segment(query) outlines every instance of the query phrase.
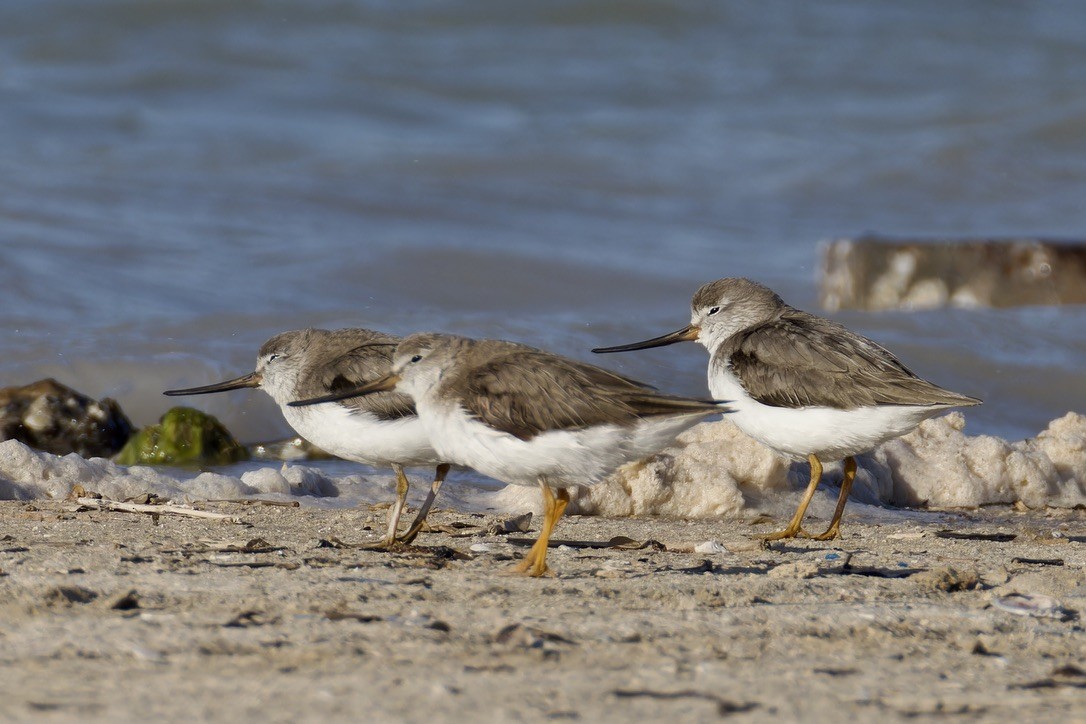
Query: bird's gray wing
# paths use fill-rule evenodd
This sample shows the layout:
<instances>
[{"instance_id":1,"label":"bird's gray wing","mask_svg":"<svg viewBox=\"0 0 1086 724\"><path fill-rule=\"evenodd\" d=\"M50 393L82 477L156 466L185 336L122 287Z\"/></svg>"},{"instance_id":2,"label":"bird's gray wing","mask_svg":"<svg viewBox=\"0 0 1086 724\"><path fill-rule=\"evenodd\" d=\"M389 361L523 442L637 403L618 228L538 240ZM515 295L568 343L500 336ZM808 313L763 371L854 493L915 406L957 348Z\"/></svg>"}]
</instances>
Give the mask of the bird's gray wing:
<instances>
[{"instance_id":1,"label":"bird's gray wing","mask_svg":"<svg viewBox=\"0 0 1086 724\"><path fill-rule=\"evenodd\" d=\"M375 334L358 345L348 349L330 360L311 369L299 385L299 400L357 388L388 374L391 369L392 354L399 339L391 336ZM416 415L415 408L410 396L392 391L384 391L360 397L350 398L336 402L351 411L373 413L379 420L391 420Z\"/></svg>"},{"instance_id":2,"label":"bird's gray wing","mask_svg":"<svg viewBox=\"0 0 1086 724\"><path fill-rule=\"evenodd\" d=\"M466 410L487 425L525 440L549 430L581 429L598 424L629 425L642 418L658 415L722 412L726 410L714 403L661 394L639 383L598 367L537 350L517 349L468 369L448 382Z\"/></svg>"},{"instance_id":3,"label":"bird's gray wing","mask_svg":"<svg viewBox=\"0 0 1086 724\"><path fill-rule=\"evenodd\" d=\"M763 404L780 407L817 406L844 409L878 405L978 405L979 400L943 389L917 376L884 348L834 322L794 310L735 337L720 358L730 357L731 370L751 397Z\"/></svg>"}]
</instances>

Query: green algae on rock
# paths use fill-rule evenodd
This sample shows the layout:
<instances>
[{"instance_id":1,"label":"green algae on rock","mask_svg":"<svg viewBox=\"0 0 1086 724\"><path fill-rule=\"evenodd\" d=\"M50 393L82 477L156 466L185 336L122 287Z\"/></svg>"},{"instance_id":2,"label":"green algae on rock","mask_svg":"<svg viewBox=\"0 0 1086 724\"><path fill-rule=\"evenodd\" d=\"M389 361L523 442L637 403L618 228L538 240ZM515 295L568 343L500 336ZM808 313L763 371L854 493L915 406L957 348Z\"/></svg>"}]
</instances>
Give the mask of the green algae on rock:
<instances>
[{"instance_id":1,"label":"green algae on rock","mask_svg":"<svg viewBox=\"0 0 1086 724\"><path fill-rule=\"evenodd\" d=\"M191 464L224 465L248 459L248 452L214 416L189 407L174 407L165 413L157 424L144 428L130 438L128 442L115 459L119 465L184 465Z\"/></svg>"}]
</instances>

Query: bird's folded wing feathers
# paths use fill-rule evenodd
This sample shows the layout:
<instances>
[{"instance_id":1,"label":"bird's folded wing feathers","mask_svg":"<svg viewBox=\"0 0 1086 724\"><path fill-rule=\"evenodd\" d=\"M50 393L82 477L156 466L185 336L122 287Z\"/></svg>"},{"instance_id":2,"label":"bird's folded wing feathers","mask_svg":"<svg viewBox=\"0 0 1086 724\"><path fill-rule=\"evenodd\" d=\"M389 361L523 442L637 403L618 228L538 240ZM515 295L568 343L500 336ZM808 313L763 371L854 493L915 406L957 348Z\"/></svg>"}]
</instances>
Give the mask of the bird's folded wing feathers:
<instances>
[{"instance_id":1,"label":"bird's folded wing feathers","mask_svg":"<svg viewBox=\"0 0 1086 724\"><path fill-rule=\"evenodd\" d=\"M732 371L750 396L763 404L782 407L820 406L841 409L878 405L976 405L978 400L943 389L917 376L881 346L831 321L798 312L763 324L736 338L730 357Z\"/></svg>"},{"instance_id":2,"label":"bird's folded wing feathers","mask_svg":"<svg viewBox=\"0 0 1086 724\"><path fill-rule=\"evenodd\" d=\"M340 391L354 389L389 374L394 345L369 342L353 349L312 371L310 377L314 389L301 398L312 397ZM351 410L361 412L372 412L379 420L392 420L416 414L414 405L409 396L394 391L386 391L339 401L338 403Z\"/></svg>"}]
</instances>

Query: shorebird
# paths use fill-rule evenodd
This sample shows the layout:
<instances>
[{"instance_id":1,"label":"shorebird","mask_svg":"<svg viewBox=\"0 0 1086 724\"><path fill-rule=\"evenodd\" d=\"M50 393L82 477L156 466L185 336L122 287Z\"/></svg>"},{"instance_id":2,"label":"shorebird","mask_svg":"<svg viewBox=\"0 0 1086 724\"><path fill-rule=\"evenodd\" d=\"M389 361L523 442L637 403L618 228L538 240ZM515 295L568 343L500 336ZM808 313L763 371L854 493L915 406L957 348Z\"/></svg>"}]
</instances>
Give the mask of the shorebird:
<instances>
[{"instance_id":1,"label":"shorebird","mask_svg":"<svg viewBox=\"0 0 1086 724\"><path fill-rule=\"evenodd\" d=\"M692 299L690 324L680 330L638 343L592 350L597 353L623 352L668 345L683 341L697 341L709 350L708 383L712 396L732 399L733 414L729 417L749 436L793 460L808 460L811 470L809 485L787 528L763 537L772 540L802 536L828 541L839 536L841 519L856 472L855 456L914 429L923 420L950 408L980 404L981 400L943 389L917 376L883 347L835 322L795 309L764 285L744 278L726 278L701 286ZM831 524L824 533L812 536L802 529L802 520L821 478L823 462L844 459L844 478Z\"/></svg>"},{"instance_id":2,"label":"shorebird","mask_svg":"<svg viewBox=\"0 0 1086 724\"><path fill-rule=\"evenodd\" d=\"M539 537L515 571L537 577L547 572L546 558L550 535L569 501L568 486L597 484L622 464L649 456L670 444L678 434L712 414L728 411L722 403L695 400L661 393L616 373L517 343L498 340L478 340L452 335L424 333L406 337L394 352L391 374L355 389L290 404L304 406L395 389L412 397L438 455L451 462L466 465L505 483L541 487L545 513Z\"/></svg>"},{"instance_id":3,"label":"shorebird","mask_svg":"<svg viewBox=\"0 0 1086 724\"><path fill-rule=\"evenodd\" d=\"M276 401L290 426L305 439L329 453L348 460L379 467L391 466L397 478L397 499L390 510L386 536L371 548L386 549L396 542L409 543L417 536L450 467L436 454L408 396L393 391L315 408L288 407L291 400L353 388L388 374L392 353L401 338L366 329L351 328L338 330L308 329L284 332L269 339L260 349L254 373L208 386L166 391L169 396L206 394L244 388L261 388ZM435 478L413 524L403 536L396 537L409 486L404 467L436 465Z\"/></svg>"}]
</instances>

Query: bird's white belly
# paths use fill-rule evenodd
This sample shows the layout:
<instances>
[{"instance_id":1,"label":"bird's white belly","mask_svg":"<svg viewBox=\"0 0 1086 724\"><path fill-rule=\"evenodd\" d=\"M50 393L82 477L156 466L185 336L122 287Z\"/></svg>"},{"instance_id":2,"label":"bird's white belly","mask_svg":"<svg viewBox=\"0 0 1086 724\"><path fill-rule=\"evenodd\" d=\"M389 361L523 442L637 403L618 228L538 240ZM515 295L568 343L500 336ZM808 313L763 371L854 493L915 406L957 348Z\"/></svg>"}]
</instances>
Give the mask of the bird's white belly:
<instances>
[{"instance_id":1,"label":"bird's white belly","mask_svg":"<svg viewBox=\"0 0 1086 724\"><path fill-rule=\"evenodd\" d=\"M801 461L813 452L823 461L832 461L866 452L884 442L909 432L923 420L944 410L946 406L911 406L889 405L868 406L847 410L825 407L788 408L765 405L751 398L730 370L717 365L710 365L709 387L715 399L729 400L734 411L729 417L745 434L778 452Z\"/></svg>"},{"instance_id":2,"label":"bird's white belly","mask_svg":"<svg viewBox=\"0 0 1086 724\"><path fill-rule=\"evenodd\" d=\"M441 461L431 446L424 426L416 415L392 420L379 420L369 412L353 413L341 405L331 403L299 408L282 406L287 421L301 436L325 451L348 460L371 465L384 466L395 462L405 466L436 465Z\"/></svg>"},{"instance_id":3,"label":"bird's white belly","mask_svg":"<svg viewBox=\"0 0 1086 724\"><path fill-rule=\"evenodd\" d=\"M459 406L430 407L419 404L420 415L427 427L436 450L447 461L471 467L486 475L507 483L535 486L541 476L557 487L573 485L595 485L624 463L651 455L670 444L679 433L703 419L704 415L649 419L630 427L610 424L574 430L559 430L543 432L526 441L490 427L469 414Z\"/></svg>"}]
</instances>

